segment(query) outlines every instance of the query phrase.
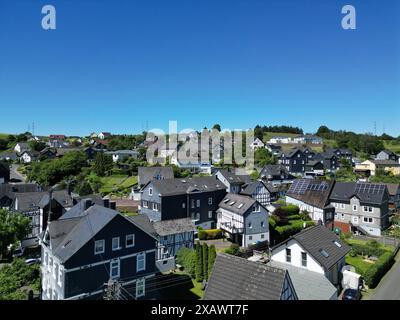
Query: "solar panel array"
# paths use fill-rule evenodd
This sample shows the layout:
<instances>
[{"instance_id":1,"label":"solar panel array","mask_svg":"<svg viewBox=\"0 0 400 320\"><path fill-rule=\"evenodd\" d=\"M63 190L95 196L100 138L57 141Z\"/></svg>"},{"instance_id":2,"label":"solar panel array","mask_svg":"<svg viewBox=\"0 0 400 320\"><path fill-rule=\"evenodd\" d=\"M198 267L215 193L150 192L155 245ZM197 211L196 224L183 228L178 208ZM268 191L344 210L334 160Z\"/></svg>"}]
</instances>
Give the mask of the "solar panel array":
<instances>
[{"instance_id":1,"label":"solar panel array","mask_svg":"<svg viewBox=\"0 0 400 320\"><path fill-rule=\"evenodd\" d=\"M358 183L356 185L355 192L358 193L378 194L379 194L383 193L386 187L385 185L381 184L360 183Z\"/></svg>"},{"instance_id":2,"label":"solar panel array","mask_svg":"<svg viewBox=\"0 0 400 320\"><path fill-rule=\"evenodd\" d=\"M288 192L290 193L297 194L305 194L306 190L313 191L317 191L321 192L326 191L329 187L328 183L324 181L316 183L311 180L307 179L298 179L300 180L295 180L291 186Z\"/></svg>"}]
</instances>

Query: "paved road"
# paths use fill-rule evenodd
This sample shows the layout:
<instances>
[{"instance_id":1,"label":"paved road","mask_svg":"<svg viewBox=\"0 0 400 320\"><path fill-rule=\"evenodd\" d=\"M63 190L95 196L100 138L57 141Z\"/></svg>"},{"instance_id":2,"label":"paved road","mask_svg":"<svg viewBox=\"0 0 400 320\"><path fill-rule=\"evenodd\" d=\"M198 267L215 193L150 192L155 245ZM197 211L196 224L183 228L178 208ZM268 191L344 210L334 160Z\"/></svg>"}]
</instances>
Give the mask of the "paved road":
<instances>
[{"instance_id":1,"label":"paved road","mask_svg":"<svg viewBox=\"0 0 400 320\"><path fill-rule=\"evenodd\" d=\"M378 286L374 291L373 295L370 298L370 300L400 300L400 252L396 258L396 262L395 264L382 280Z\"/></svg>"},{"instance_id":2,"label":"paved road","mask_svg":"<svg viewBox=\"0 0 400 320\"><path fill-rule=\"evenodd\" d=\"M19 166L20 165L12 164L10 168L10 179L12 182L19 183L24 183L26 179L27 178L20 173L17 170Z\"/></svg>"}]
</instances>

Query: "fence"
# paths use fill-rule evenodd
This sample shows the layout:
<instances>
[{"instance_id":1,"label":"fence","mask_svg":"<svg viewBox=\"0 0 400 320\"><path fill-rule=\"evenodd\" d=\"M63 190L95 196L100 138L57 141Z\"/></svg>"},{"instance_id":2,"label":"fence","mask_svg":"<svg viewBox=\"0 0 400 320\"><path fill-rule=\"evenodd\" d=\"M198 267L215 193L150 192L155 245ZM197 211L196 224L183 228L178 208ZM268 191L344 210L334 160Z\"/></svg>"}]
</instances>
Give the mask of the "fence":
<instances>
[{"instance_id":1,"label":"fence","mask_svg":"<svg viewBox=\"0 0 400 320\"><path fill-rule=\"evenodd\" d=\"M353 238L357 240L361 240L368 241L374 240L384 245L389 245L395 247L396 247L397 250L400 246L400 239L385 236L377 237L372 237L360 235L354 235Z\"/></svg>"}]
</instances>

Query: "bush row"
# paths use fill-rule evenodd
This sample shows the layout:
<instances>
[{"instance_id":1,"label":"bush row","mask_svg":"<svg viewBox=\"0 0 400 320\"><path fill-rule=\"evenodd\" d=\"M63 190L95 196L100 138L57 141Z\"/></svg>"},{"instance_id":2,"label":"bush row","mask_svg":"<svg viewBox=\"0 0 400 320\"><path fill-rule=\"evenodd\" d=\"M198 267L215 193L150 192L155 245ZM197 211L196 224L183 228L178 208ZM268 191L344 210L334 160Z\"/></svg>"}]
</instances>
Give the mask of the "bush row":
<instances>
[{"instance_id":1,"label":"bush row","mask_svg":"<svg viewBox=\"0 0 400 320\"><path fill-rule=\"evenodd\" d=\"M378 261L367 270L364 274L364 279L369 288L375 288L384 275L388 272L393 265L395 260L394 259L394 254L390 252L385 252L385 253L381 255Z\"/></svg>"},{"instance_id":2,"label":"bush row","mask_svg":"<svg viewBox=\"0 0 400 320\"><path fill-rule=\"evenodd\" d=\"M352 244L351 247L355 254L360 255L373 256L380 257L387 251L381 248L373 247L365 245L359 244Z\"/></svg>"},{"instance_id":3,"label":"bush row","mask_svg":"<svg viewBox=\"0 0 400 320\"><path fill-rule=\"evenodd\" d=\"M208 240L221 239L223 236L223 231L219 229L214 229L210 230L199 230L198 235L199 239L202 240Z\"/></svg>"}]
</instances>

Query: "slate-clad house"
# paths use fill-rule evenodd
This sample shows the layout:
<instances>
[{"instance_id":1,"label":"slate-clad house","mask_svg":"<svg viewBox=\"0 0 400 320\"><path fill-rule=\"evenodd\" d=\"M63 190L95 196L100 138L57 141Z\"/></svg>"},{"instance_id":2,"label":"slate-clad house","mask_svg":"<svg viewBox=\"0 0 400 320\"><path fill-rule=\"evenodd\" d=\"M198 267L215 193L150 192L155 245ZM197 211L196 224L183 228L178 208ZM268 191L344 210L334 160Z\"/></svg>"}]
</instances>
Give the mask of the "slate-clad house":
<instances>
[{"instance_id":1,"label":"slate-clad house","mask_svg":"<svg viewBox=\"0 0 400 320\"><path fill-rule=\"evenodd\" d=\"M383 229L389 225L389 195L388 190L385 184L363 183L341 182L336 182L330 197L331 205L335 206L335 227L339 228L344 232L360 233L372 236L380 236Z\"/></svg>"},{"instance_id":2,"label":"slate-clad house","mask_svg":"<svg viewBox=\"0 0 400 320\"><path fill-rule=\"evenodd\" d=\"M309 160L306 165L306 169L305 176L323 176L324 174L324 165L322 161L311 160L311 161Z\"/></svg>"},{"instance_id":3,"label":"slate-clad house","mask_svg":"<svg viewBox=\"0 0 400 320\"><path fill-rule=\"evenodd\" d=\"M14 148L14 151L18 153L19 154L20 154L25 151L29 151L30 149L29 145L27 145L29 144L24 142L20 142L16 144Z\"/></svg>"},{"instance_id":4,"label":"slate-clad house","mask_svg":"<svg viewBox=\"0 0 400 320\"><path fill-rule=\"evenodd\" d=\"M333 152L336 156L339 161L344 158L345 159L352 163L353 159L353 153L350 149L344 148L339 148L335 149L328 150L329 152Z\"/></svg>"},{"instance_id":5,"label":"slate-clad house","mask_svg":"<svg viewBox=\"0 0 400 320\"><path fill-rule=\"evenodd\" d=\"M391 160L397 162L399 161L399 156L395 153L389 150L383 150L376 155L375 160Z\"/></svg>"},{"instance_id":6,"label":"slate-clad house","mask_svg":"<svg viewBox=\"0 0 400 320\"><path fill-rule=\"evenodd\" d=\"M287 203L299 206L301 212L305 210L308 212L311 219L316 222L331 228L333 227L335 208L330 205L330 196L334 185L334 181L330 181L311 179L298 179L293 182L286 195L286 201Z\"/></svg>"},{"instance_id":7,"label":"slate-clad house","mask_svg":"<svg viewBox=\"0 0 400 320\"><path fill-rule=\"evenodd\" d=\"M278 163L284 166L289 173L298 174L303 174L305 171L305 166L307 161L307 157L299 148L295 148L287 152L282 151L278 157Z\"/></svg>"},{"instance_id":8,"label":"slate-clad house","mask_svg":"<svg viewBox=\"0 0 400 320\"><path fill-rule=\"evenodd\" d=\"M148 284L155 275L156 244L157 240L154 236L143 230L142 226L133 219L129 219L118 212L105 207L91 204L90 200L85 200L74 207L59 219L50 223L46 231L41 237L42 257L42 300L51 300L102 299L106 288L105 284L111 279L118 280L127 291L136 299L148 298L147 291Z\"/></svg>"},{"instance_id":9,"label":"slate-clad house","mask_svg":"<svg viewBox=\"0 0 400 320\"><path fill-rule=\"evenodd\" d=\"M154 180L148 183L141 191L141 202L140 213L145 214L149 217L151 221L160 221L184 218L191 218L195 223L196 227L200 226L206 229L214 228L216 224L216 211L220 202L224 197L226 193L226 187L218 180L214 177L196 177L194 178L171 179L159 180Z\"/></svg>"},{"instance_id":10,"label":"slate-clad house","mask_svg":"<svg viewBox=\"0 0 400 320\"><path fill-rule=\"evenodd\" d=\"M228 170L219 170L215 173L215 177L225 185L228 193L240 193L240 192L245 184L251 180L249 176L239 176L232 172Z\"/></svg>"},{"instance_id":11,"label":"slate-clad house","mask_svg":"<svg viewBox=\"0 0 400 320\"><path fill-rule=\"evenodd\" d=\"M270 183L266 183L260 180L258 181L252 182L244 186L241 192L242 196L243 195L249 196L258 201L261 205L265 207L271 204L271 202L275 201L279 199L279 191Z\"/></svg>"},{"instance_id":12,"label":"slate-clad house","mask_svg":"<svg viewBox=\"0 0 400 320\"><path fill-rule=\"evenodd\" d=\"M287 185L292 183L295 178L294 176L290 174L284 165L280 165L267 165L262 168L259 178L264 181L271 183L275 186L280 185Z\"/></svg>"},{"instance_id":13,"label":"slate-clad house","mask_svg":"<svg viewBox=\"0 0 400 320\"><path fill-rule=\"evenodd\" d=\"M386 185L388 189L389 195L389 208L393 210L394 211L398 211L400 208L400 184L387 183Z\"/></svg>"},{"instance_id":14,"label":"slate-clad house","mask_svg":"<svg viewBox=\"0 0 400 320\"><path fill-rule=\"evenodd\" d=\"M22 163L30 163L39 159L40 153L36 151L24 151L20 154L19 158Z\"/></svg>"},{"instance_id":15,"label":"slate-clad house","mask_svg":"<svg viewBox=\"0 0 400 320\"><path fill-rule=\"evenodd\" d=\"M315 226L303 230L285 241L272 248L271 253L271 260L274 261L291 265L324 275L333 285L337 286L341 281L341 274L342 270L345 265L345 257L352 249L341 241L337 235L332 231L322 226Z\"/></svg>"},{"instance_id":16,"label":"slate-clad house","mask_svg":"<svg viewBox=\"0 0 400 320\"><path fill-rule=\"evenodd\" d=\"M10 178L10 169L8 163L0 161L0 184L4 184L9 182Z\"/></svg>"},{"instance_id":17,"label":"slate-clad house","mask_svg":"<svg viewBox=\"0 0 400 320\"><path fill-rule=\"evenodd\" d=\"M139 167L138 170L138 184L139 188L141 188L148 184L150 181L155 180L173 179L174 177L173 168L171 167Z\"/></svg>"},{"instance_id":18,"label":"slate-clad house","mask_svg":"<svg viewBox=\"0 0 400 320\"><path fill-rule=\"evenodd\" d=\"M217 228L223 230L228 237L234 242L238 244L242 247L246 247L261 242L269 241L269 212L256 200L248 196L240 195L231 193L226 195L224 199L220 202L219 206L217 222Z\"/></svg>"},{"instance_id":19,"label":"slate-clad house","mask_svg":"<svg viewBox=\"0 0 400 320\"><path fill-rule=\"evenodd\" d=\"M335 172L339 167L339 159L334 152L330 151L329 151L324 152L315 154L312 160L317 161L321 161L323 164L324 170L328 171L329 172Z\"/></svg>"},{"instance_id":20,"label":"slate-clad house","mask_svg":"<svg viewBox=\"0 0 400 320\"><path fill-rule=\"evenodd\" d=\"M14 200L16 193L33 192L37 192L41 190L37 184L0 184L0 208L10 209Z\"/></svg>"},{"instance_id":21,"label":"slate-clad house","mask_svg":"<svg viewBox=\"0 0 400 320\"><path fill-rule=\"evenodd\" d=\"M229 301L252 300L298 300L294 287L288 272L284 270L269 266L231 255L220 253L217 257L212 271L205 291L204 300L209 301L218 300Z\"/></svg>"}]
</instances>

